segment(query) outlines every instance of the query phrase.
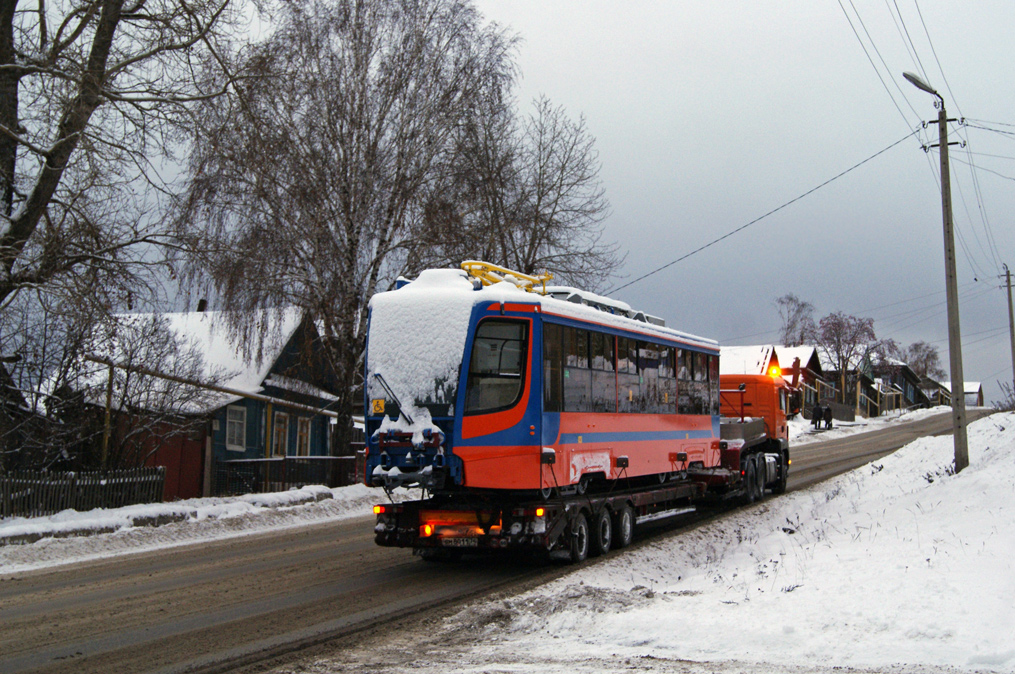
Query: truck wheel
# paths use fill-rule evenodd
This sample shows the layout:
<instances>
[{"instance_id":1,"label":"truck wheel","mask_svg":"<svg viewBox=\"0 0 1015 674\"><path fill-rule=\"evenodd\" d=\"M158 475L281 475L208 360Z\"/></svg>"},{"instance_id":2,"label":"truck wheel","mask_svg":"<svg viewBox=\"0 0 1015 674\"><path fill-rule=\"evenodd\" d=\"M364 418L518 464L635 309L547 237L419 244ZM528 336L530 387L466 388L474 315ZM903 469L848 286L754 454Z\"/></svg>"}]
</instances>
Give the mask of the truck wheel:
<instances>
[{"instance_id":1,"label":"truck wheel","mask_svg":"<svg viewBox=\"0 0 1015 674\"><path fill-rule=\"evenodd\" d=\"M780 452L779 476L772 490L774 494L784 494L786 491L788 479L788 460L785 452Z\"/></svg>"},{"instance_id":2,"label":"truck wheel","mask_svg":"<svg viewBox=\"0 0 1015 674\"><path fill-rule=\"evenodd\" d=\"M755 491L756 473L756 466L753 456L749 456L745 461L744 475L742 479L744 491L743 499L746 504L753 503L756 499Z\"/></svg>"},{"instance_id":3,"label":"truck wheel","mask_svg":"<svg viewBox=\"0 0 1015 674\"><path fill-rule=\"evenodd\" d=\"M629 546L633 539L634 519L633 511L629 505L625 504L614 514L613 529L615 536L613 542L613 547L620 549Z\"/></svg>"},{"instance_id":4,"label":"truck wheel","mask_svg":"<svg viewBox=\"0 0 1015 674\"><path fill-rule=\"evenodd\" d=\"M756 500L760 501L764 499L767 474L767 467L765 462L764 455L755 455L756 473L756 487L755 492Z\"/></svg>"},{"instance_id":5,"label":"truck wheel","mask_svg":"<svg viewBox=\"0 0 1015 674\"><path fill-rule=\"evenodd\" d=\"M609 511L604 506L593 518L593 525L591 531L591 546L588 554L593 557L605 554L609 551L612 541L612 523Z\"/></svg>"},{"instance_id":6,"label":"truck wheel","mask_svg":"<svg viewBox=\"0 0 1015 674\"><path fill-rule=\"evenodd\" d=\"M589 550L589 529L587 520L584 513L578 513L571 525L571 538L570 561L575 564L583 562L587 558Z\"/></svg>"}]
</instances>

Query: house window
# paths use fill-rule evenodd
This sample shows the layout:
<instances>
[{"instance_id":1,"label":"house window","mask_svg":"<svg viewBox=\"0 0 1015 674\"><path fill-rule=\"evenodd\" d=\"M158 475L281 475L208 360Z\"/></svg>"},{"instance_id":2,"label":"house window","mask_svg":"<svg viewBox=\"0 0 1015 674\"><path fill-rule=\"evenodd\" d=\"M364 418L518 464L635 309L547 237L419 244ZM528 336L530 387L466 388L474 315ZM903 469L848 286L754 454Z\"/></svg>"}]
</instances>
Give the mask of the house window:
<instances>
[{"instance_id":1,"label":"house window","mask_svg":"<svg viewBox=\"0 0 1015 674\"><path fill-rule=\"evenodd\" d=\"M273 441L273 455L278 456L283 456L287 454L288 442L288 414L281 412L276 412L274 416Z\"/></svg>"},{"instance_id":2,"label":"house window","mask_svg":"<svg viewBox=\"0 0 1015 674\"><path fill-rule=\"evenodd\" d=\"M311 419L300 417L298 421L297 448L297 454L300 456L309 456L310 452Z\"/></svg>"},{"instance_id":3,"label":"house window","mask_svg":"<svg viewBox=\"0 0 1015 674\"><path fill-rule=\"evenodd\" d=\"M227 449L237 451L245 451L246 407L228 406L226 412L226 445Z\"/></svg>"}]
</instances>

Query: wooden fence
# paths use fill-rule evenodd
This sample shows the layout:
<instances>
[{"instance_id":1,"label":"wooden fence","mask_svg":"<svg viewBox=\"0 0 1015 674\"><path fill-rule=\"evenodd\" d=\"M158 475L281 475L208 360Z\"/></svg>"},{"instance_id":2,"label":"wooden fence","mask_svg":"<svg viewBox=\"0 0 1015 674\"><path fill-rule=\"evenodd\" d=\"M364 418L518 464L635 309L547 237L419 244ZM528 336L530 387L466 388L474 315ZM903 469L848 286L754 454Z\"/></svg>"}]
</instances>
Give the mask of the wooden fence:
<instances>
[{"instance_id":1,"label":"wooden fence","mask_svg":"<svg viewBox=\"0 0 1015 674\"><path fill-rule=\"evenodd\" d=\"M324 485L330 487L345 486L363 482L365 466L365 457L362 449L354 455L338 457L322 456L291 456L262 459L239 459L216 462L213 495L224 496L252 493L284 491L308 485Z\"/></svg>"},{"instance_id":2,"label":"wooden fence","mask_svg":"<svg viewBox=\"0 0 1015 674\"><path fill-rule=\"evenodd\" d=\"M0 519L15 516L31 517L48 515L67 509L73 509L81 511L97 508L111 508L142 503L158 502L162 500L165 477L165 467L159 466L125 470L113 470L101 472L70 472L60 473L36 471L12 471L0 475Z\"/></svg>"}]
</instances>

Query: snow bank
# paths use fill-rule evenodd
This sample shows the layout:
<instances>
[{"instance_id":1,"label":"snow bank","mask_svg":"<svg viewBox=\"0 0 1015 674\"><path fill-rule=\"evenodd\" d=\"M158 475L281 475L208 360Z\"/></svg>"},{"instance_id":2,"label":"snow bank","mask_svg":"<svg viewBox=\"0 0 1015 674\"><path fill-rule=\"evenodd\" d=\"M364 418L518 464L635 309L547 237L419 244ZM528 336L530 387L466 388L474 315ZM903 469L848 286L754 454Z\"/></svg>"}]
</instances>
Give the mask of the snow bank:
<instances>
[{"instance_id":1,"label":"snow bank","mask_svg":"<svg viewBox=\"0 0 1015 674\"><path fill-rule=\"evenodd\" d=\"M82 512L67 510L52 516L39 518L16 518L0 521L0 574L8 574L73 562L170 547L203 541L228 538L329 521L372 515L372 505L387 500L383 491L360 484L332 489L322 486L309 486L284 492L256 494L225 498L205 498ZM420 493L396 490L394 500L418 498Z\"/></svg>"},{"instance_id":2,"label":"snow bank","mask_svg":"<svg viewBox=\"0 0 1015 674\"><path fill-rule=\"evenodd\" d=\"M563 658L657 658L713 662L734 660L763 666L952 667L961 670L1015 671L1015 484L1010 467L1015 465L1015 414L997 414L969 425L970 468L952 475L953 444L950 437L924 438L881 460L806 491L769 500L708 525L661 540L578 571L558 581L508 601L472 607L448 621L449 631L475 631L476 656L494 662L520 651L558 663Z\"/></svg>"}]
</instances>

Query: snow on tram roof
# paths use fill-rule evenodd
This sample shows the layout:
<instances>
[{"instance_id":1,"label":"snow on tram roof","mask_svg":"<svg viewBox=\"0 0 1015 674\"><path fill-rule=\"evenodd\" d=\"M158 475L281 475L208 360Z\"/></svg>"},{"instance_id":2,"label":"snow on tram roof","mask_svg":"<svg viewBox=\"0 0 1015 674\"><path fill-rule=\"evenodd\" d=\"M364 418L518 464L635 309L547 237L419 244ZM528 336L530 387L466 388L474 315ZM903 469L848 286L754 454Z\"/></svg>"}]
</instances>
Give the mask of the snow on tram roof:
<instances>
[{"instance_id":1,"label":"snow on tram roof","mask_svg":"<svg viewBox=\"0 0 1015 674\"><path fill-rule=\"evenodd\" d=\"M525 302L540 305L544 313L596 323L624 330L679 341L704 348L717 349L719 342L666 327L662 319L634 310L624 302L567 286L551 286L546 289L548 295L527 292L506 281L475 289L464 270L452 269L431 269L421 272L417 279L408 283L398 290L380 294L374 299L384 296L385 300L398 301L399 296L415 302L422 294L439 296L449 303L460 298L472 305L484 302Z\"/></svg>"}]
</instances>

